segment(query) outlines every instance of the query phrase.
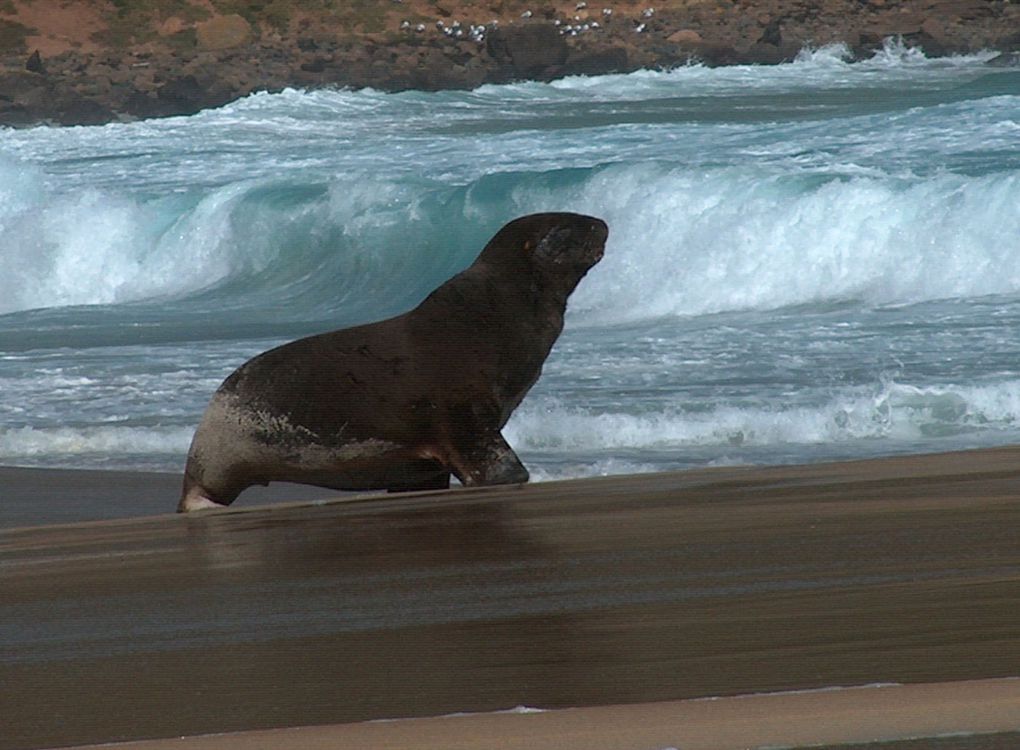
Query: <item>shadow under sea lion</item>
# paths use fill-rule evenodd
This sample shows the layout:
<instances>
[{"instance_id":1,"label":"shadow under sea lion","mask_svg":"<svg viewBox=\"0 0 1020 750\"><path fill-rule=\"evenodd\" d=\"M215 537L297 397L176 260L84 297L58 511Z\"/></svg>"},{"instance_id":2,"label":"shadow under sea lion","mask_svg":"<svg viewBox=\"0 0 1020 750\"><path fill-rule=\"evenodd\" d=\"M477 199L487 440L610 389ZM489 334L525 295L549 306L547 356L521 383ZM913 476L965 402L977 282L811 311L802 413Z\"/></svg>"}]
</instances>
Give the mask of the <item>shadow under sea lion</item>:
<instances>
[{"instance_id":1,"label":"shadow under sea lion","mask_svg":"<svg viewBox=\"0 0 1020 750\"><path fill-rule=\"evenodd\" d=\"M492 238L472 265L440 286L413 310L391 319L300 339L256 356L234 371L216 391L197 429L188 454L179 512L229 505L247 487L281 480L342 490L403 490L447 488L452 474L467 486L525 483L530 475L499 432L539 376L546 358L562 330L567 299L584 275L602 258L609 228L600 219L572 213L541 213L513 219Z\"/></svg>"}]
</instances>

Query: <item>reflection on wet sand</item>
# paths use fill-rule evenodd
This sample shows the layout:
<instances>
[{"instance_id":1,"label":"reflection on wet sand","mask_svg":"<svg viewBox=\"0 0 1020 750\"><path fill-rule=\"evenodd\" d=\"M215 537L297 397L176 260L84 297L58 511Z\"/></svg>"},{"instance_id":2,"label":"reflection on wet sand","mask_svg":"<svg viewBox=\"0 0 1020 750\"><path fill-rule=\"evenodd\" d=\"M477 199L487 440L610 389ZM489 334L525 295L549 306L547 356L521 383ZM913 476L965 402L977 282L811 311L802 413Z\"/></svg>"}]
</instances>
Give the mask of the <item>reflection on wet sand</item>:
<instances>
[{"instance_id":1,"label":"reflection on wet sand","mask_svg":"<svg viewBox=\"0 0 1020 750\"><path fill-rule=\"evenodd\" d=\"M521 705L554 708L882 682L914 682L1020 675L1020 486L1017 482L1020 450L1003 450L823 466L723 470L595 480L174 517L7 531L1 534L0 679L0 715L17 717L0 737L0 748L18 748L498 709Z\"/></svg>"}]
</instances>

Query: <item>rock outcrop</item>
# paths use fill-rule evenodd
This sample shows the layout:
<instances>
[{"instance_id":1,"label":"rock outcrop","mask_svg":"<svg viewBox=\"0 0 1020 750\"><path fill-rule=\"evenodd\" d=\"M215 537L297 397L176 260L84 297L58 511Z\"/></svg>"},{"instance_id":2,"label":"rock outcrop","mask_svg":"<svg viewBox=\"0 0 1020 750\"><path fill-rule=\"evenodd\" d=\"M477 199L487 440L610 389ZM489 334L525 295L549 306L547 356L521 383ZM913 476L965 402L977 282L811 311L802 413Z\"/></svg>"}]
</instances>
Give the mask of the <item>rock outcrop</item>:
<instances>
[{"instance_id":1,"label":"rock outcrop","mask_svg":"<svg viewBox=\"0 0 1020 750\"><path fill-rule=\"evenodd\" d=\"M491 11L460 0L370 0L345 16L337 9L317 14L307 9L321 4L292 0L293 18L248 16L195 10L191 16L148 16L152 29L115 28L94 32L103 20L91 4L59 6L62 14L93 10L80 40L67 42L21 21L45 22L46 14L24 15L23 8L39 10L26 0L8 0L0 9L0 125L95 124L113 120L189 114L220 105L257 90L277 91L285 87L368 86L382 90L468 88L520 79L550 80L564 75L593 75L698 62L710 65L779 63L793 59L804 46L843 42L858 56L868 56L892 35L932 56L993 49L1002 51L994 65L1020 65L1020 5L1000 0L727 0L662 0L654 5L625 0L589 8L557 1L531 10L523 0L500 0L498 24L493 22ZM218 7L218 0L208 0L202 8Z\"/></svg>"}]
</instances>

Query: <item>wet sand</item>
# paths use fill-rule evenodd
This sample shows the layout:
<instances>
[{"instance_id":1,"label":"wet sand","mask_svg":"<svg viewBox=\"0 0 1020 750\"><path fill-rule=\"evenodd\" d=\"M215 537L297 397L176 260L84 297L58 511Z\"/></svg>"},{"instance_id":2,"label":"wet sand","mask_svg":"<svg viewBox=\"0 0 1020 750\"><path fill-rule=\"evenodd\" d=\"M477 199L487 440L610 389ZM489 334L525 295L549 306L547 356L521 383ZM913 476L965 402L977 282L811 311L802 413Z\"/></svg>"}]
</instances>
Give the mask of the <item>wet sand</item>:
<instances>
[{"instance_id":1,"label":"wet sand","mask_svg":"<svg viewBox=\"0 0 1020 750\"><path fill-rule=\"evenodd\" d=\"M620 750L624 748L682 748L686 750L738 750L757 747L806 747L865 739L911 737L967 732L967 736L953 738L958 747L983 748L993 743L1020 739L1017 734L990 733L1020 726L1020 680L1007 680L861 688L843 690L574 709L535 713L503 713L277 730L132 743L121 750L277 750L289 748L383 748L390 750L531 750L553 748L588 750Z\"/></svg>"},{"instance_id":2,"label":"wet sand","mask_svg":"<svg viewBox=\"0 0 1020 750\"><path fill-rule=\"evenodd\" d=\"M27 526L62 524L157 515L172 513L180 497L182 481L181 474L143 472L71 470L7 467L0 466L0 529ZM243 505L247 506L277 502L311 501L337 496L341 493L319 488L281 483L266 487L253 487L244 494Z\"/></svg>"},{"instance_id":3,"label":"wet sand","mask_svg":"<svg viewBox=\"0 0 1020 750\"><path fill-rule=\"evenodd\" d=\"M629 704L879 683L938 683L1020 676L1020 447L799 467L737 468L360 499L255 508L245 497L239 510L0 531L0 748L33 748L499 710L521 705L545 708L604 707L581 723L640 740L653 722ZM48 474L50 485L65 477L68 497L80 486L75 472ZM1006 725L968 731L1020 730L1015 713ZM515 747L503 735L486 747ZM946 715L929 697L930 716ZM556 747L599 747L581 740ZM508 717L535 720L561 713ZM832 724L821 711L817 726Z\"/></svg>"}]
</instances>

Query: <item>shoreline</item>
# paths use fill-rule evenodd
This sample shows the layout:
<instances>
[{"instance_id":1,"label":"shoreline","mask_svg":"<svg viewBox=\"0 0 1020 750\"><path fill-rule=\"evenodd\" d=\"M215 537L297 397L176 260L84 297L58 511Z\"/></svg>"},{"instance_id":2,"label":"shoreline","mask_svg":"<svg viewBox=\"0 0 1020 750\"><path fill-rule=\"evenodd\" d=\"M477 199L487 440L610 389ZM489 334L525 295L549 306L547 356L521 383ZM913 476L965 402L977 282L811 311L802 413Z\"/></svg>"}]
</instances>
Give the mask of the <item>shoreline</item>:
<instances>
[{"instance_id":1,"label":"shoreline","mask_svg":"<svg viewBox=\"0 0 1020 750\"><path fill-rule=\"evenodd\" d=\"M159 517L195 517L265 512L282 509L365 502L385 506L390 502L428 498L456 501L479 493L501 495L518 491L547 493L562 490L574 495L610 483L647 487L738 481L769 481L773 477L812 482L826 476L835 481L856 475L887 481L902 477L923 477L951 469L964 475L987 472L990 465L1005 474L1015 468L1020 489L1020 444L988 447L792 464L723 466L634 474L619 474L551 480L514 485L396 493L334 490L308 485L280 482L247 488L234 504L222 509L182 515L175 512L183 480L182 472L138 471L123 469L56 468L0 465L0 486L4 487L3 502L0 506L0 532L50 527L152 520Z\"/></svg>"},{"instance_id":2,"label":"shoreline","mask_svg":"<svg viewBox=\"0 0 1020 750\"><path fill-rule=\"evenodd\" d=\"M99 523L174 514L181 492L183 473L118 470L20 467L0 465L0 486L4 487L0 507L0 534L6 529L88 523ZM351 494L305 485L274 483L268 487L255 486L246 490L238 508L257 507L271 503L314 502Z\"/></svg>"},{"instance_id":3,"label":"shoreline","mask_svg":"<svg viewBox=\"0 0 1020 750\"><path fill-rule=\"evenodd\" d=\"M278 92L286 88L373 88L385 91L465 89L522 80L548 81L572 75L597 75L674 67L698 60L709 66L790 62L803 48L843 42L857 59L866 59L892 37L933 57L990 50L1001 52L994 64L1020 66L1020 6L1000 0L968 0L933 4L925 0L824 0L806 7L795 0L758 0L751 6L726 0L602 3L552 2L537 8L521 0L508 0L490 8L454 0L377 0L361 4L360 16L311 11L312 3L294 2L288 11L248 11L246 16L226 12L217 2L190 0L176 11L152 11L145 3L123 2L116 14L103 2L73 4L41 13L25 0L0 3L0 126L87 125L189 114L220 106L258 91Z\"/></svg>"},{"instance_id":4,"label":"shoreline","mask_svg":"<svg viewBox=\"0 0 1020 750\"><path fill-rule=\"evenodd\" d=\"M639 487L682 486L733 481L768 481L772 478L794 478L798 481L815 481L825 476L837 481L853 474L886 481L902 476L918 478L952 468L965 475L985 473L990 465L1005 473L1015 467L1020 488L1020 444L989 447L790 464L721 466L634 474L617 474L549 480L515 485L469 488L454 485L451 489L389 493L382 491L340 491L309 485L280 482L247 488L232 506L193 514L176 514L183 478L182 472L173 472L0 465L0 486L4 487L3 502L0 506L0 533L50 527L90 525L153 520L162 517L196 517L266 512L353 503L378 503L383 508L390 502L434 498L445 501L481 494L502 495L519 491L547 493L562 490L572 494L583 493L602 484L622 484Z\"/></svg>"}]
</instances>

